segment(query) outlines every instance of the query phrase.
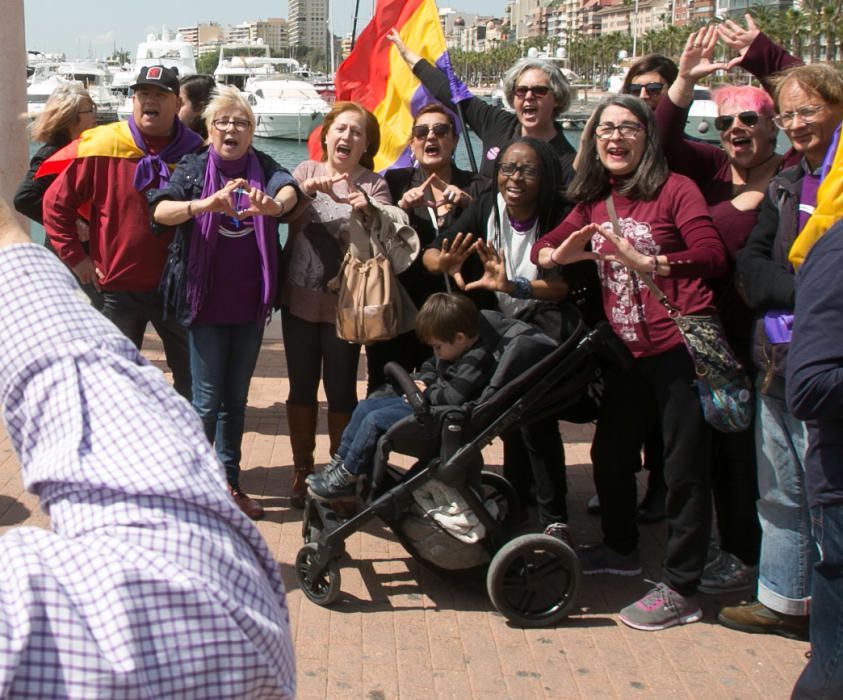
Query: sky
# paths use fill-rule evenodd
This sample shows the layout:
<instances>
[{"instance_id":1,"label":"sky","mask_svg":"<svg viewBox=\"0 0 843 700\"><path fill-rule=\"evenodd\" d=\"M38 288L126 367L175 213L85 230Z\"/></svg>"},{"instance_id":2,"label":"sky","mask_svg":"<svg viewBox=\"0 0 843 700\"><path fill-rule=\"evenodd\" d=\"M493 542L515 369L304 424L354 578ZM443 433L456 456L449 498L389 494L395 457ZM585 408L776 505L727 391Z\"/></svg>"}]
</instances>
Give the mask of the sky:
<instances>
[{"instance_id":1,"label":"sky","mask_svg":"<svg viewBox=\"0 0 843 700\"><path fill-rule=\"evenodd\" d=\"M203 0L196 2L181 0L143 0L139 2L120 0L24 0L27 49L53 53L65 53L68 59L106 56L116 47L134 53L138 43L144 40L149 33L160 33L163 24L174 33L177 27L213 21L223 24L235 24L248 20L287 16L287 0L250 0L246 4L230 0ZM502 16L506 0L455 0L451 2L439 2L439 8L450 7L464 12ZM333 33L342 36L351 32L355 0L330 0L334 19ZM360 0L358 33L371 17L373 0Z\"/></svg>"}]
</instances>

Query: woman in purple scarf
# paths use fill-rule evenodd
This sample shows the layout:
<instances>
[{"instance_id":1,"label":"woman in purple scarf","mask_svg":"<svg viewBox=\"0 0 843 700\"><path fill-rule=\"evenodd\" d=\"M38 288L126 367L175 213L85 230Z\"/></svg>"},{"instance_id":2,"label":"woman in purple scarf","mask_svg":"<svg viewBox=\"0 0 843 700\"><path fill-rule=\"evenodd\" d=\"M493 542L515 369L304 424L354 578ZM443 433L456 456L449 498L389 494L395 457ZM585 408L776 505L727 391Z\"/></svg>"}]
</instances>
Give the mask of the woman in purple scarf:
<instances>
[{"instance_id":1,"label":"woman in purple scarf","mask_svg":"<svg viewBox=\"0 0 843 700\"><path fill-rule=\"evenodd\" d=\"M209 135L209 149L183 157L165 188L148 193L154 223L180 227L171 249L170 259L182 274L174 274L169 261L161 289L181 322L188 326L194 408L202 419L206 432L225 468L231 494L246 515L256 520L263 516L263 508L240 489L239 480L242 435L248 390L278 285L278 219L298 203L299 188L289 172L267 156L251 147L256 120L248 103L236 88L220 87L204 112Z\"/></svg>"}]
</instances>

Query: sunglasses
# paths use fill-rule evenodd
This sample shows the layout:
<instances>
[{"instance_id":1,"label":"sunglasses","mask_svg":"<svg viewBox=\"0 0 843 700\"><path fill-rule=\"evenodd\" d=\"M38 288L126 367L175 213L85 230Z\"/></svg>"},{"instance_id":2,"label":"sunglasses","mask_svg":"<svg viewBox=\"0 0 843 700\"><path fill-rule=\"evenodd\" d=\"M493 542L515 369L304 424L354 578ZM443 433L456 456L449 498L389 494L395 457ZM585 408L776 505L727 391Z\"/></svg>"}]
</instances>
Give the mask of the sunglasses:
<instances>
[{"instance_id":1,"label":"sunglasses","mask_svg":"<svg viewBox=\"0 0 843 700\"><path fill-rule=\"evenodd\" d=\"M754 127L759 121L760 115L755 111L749 110L733 115L721 115L715 118L714 123L715 128L721 132L730 129L733 125L736 118L744 125L748 127Z\"/></svg>"},{"instance_id":2,"label":"sunglasses","mask_svg":"<svg viewBox=\"0 0 843 700\"><path fill-rule=\"evenodd\" d=\"M632 83L625 88L624 92L629 95L640 96L642 90L645 90L648 95L652 97L660 94L665 86L665 83L653 82L652 83L640 84Z\"/></svg>"},{"instance_id":3,"label":"sunglasses","mask_svg":"<svg viewBox=\"0 0 843 700\"><path fill-rule=\"evenodd\" d=\"M550 87L545 85L539 85L531 86L519 85L514 88L514 95L522 99L527 97L528 93L532 93L535 98L544 98L550 91Z\"/></svg>"},{"instance_id":4,"label":"sunglasses","mask_svg":"<svg viewBox=\"0 0 843 700\"><path fill-rule=\"evenodd\" d=\"M422 140L426 139L431 131L437 137L442 137L451 133L452 129L451 125L446 123L438 123L431 126L425 125L419 125L413 126L411 131L412 135L415 139Z\"/></svg>"}]
</instances>

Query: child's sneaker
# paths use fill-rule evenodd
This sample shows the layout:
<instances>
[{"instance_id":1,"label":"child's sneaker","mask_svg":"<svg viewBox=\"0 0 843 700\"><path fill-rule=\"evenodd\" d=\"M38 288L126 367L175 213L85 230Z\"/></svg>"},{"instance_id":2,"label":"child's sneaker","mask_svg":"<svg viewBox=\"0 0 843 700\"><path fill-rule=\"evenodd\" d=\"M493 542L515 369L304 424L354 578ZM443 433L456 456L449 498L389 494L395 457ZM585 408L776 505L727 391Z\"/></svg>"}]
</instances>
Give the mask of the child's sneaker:
<instances>
[{"instance_id":1,"label":"child's sneaker","mask_svg":"<svg viewBox=\"0 0 843 700\"><path fill-rule=\"evenodd\" d=\"M356 493L356 483L358 476L347 471L341 461L331 470L322 472L323 478L311 481L308 485L309 493L318 500L333 500L353 497Z\"/></svg>"},{"instance_id":2,"label":"child's sneaker","mask_svg":"<svg viewBox=\"0 0 843 700\"><path fill-rule=\"evenodd\" d=\"M712 562L708 563L705 567L700 582L699 589L701 593L716 594L754 589L757 581L757 568L746 564L733 554L722 550L719 556Z\"/></svg>"},{"instance_id":3,"label":"child's sneaker","mask_svg":"<svg viewBox=\"0 0 843 700\"><path fill-rule=\"evenodd\" d=\"M682 624L694 623L702 618L702 611L693 599L683 596L663 583L657 583L654 588L638 601L624 608L618 616L621 621L632 628L648 631L656 631Z\"/></svg>"},{"instance_id":4,"label":"child's sneaker","mask_svg":"<svg viewBox=\"0 0 843 700\"><path fill-rule=\"evenodd\" d=\"M330 461L320 471L309 474L306 478L306 482L308 486L318 481L324 480L325 476L339 465L343 463L339 455L336 454L332 456Z\"/></svg>"},{"instance_id":5,"label":"child's sneaker","mask_svg":"<svg viewBox=\"0 0 843 700\"><path fill-rule=\"evenodd\" d=\"M642 570L638 551L637 549L628 554L620 553L603 543L593 545L583 546L577 552L582 568L583 575L604 574L609 574L625 576L633 576L641 574Z\"/></svg>"},{"instance_id":6,"label":"child's sneaker","mask_svg":"<svg viewBox=\"0 0 843 700\"><path fill-rule=\"evenodd\" d=\"M555 522L546 526L543 532L543 534L553 537L562 541L569 545L573 549L575 548L574 541L566 523Z\"/></svg>"}]
</instances>

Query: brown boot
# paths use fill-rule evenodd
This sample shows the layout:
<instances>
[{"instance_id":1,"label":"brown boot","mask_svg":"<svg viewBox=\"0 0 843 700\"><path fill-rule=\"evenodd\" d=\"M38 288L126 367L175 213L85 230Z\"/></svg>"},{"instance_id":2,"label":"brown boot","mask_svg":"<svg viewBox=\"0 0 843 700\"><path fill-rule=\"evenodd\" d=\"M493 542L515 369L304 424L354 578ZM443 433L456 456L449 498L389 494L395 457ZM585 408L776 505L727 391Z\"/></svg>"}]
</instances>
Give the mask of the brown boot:
<instances>
[{"instance_id":1,"label":"brown boot","mask_svg":"<svg viewBox=\"0 0 843 700\"><path fill-rule=\"evenodd\" d=\"M338 451L344 430L351 418L351 414L328 411L327 417L328 421L328 428L330 448L330 454L332 458Z\"/></svg>"},{"instance_id":2,"label":"brown boot","mask_svg":"<svg viewBox=\"0 0 843 700\"><path fill-rule=\"evenodd\" d=\"M303 508L307 490L306 477L313 472L316 429L318 406L298 405L287 403L286 408L294 467L293 479L291 487L290 505L295 508Z\"/></svg>"}]
</instances>

